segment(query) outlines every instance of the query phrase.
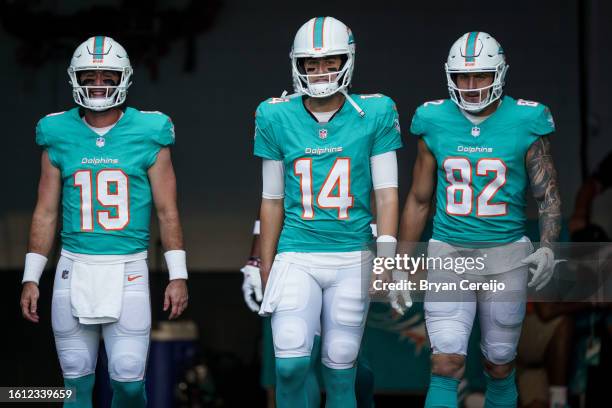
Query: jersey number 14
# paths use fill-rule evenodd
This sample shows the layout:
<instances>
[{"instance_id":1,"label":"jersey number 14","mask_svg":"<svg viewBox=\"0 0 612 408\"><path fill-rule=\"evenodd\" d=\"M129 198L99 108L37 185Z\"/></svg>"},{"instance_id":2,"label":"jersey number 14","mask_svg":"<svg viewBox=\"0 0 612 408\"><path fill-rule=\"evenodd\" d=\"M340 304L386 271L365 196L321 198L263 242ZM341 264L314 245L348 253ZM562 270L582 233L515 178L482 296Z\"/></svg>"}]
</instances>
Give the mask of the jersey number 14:
<instances>
[{"instance_id":1,"label":"jersey number 14","mask_svg":"<svg viewBox=\"0 0 612 408\"><path fill-rule=\"evenodd\" d=\"M102 169L95 175L96 181L94 185L93 180L92 170L79 170L74 173L74 186L80 189L80 209L81 231L94 231L94 218L101 227L105 230L120 230L126 227L129 222L129 180L127 175L120 169ZM94 212L94 208L93 204L94 196L100 205L106 207L115 209L115 215L111 215L110 210L99 210Z\"/></svg>"},{"instance_id":2,"label":"jersey number 14","mask_svg":"<svg viewBox=\"0 0 612 408\"><path fill-rule=\"evenodd\" d=\"M317 207L322 208L331 209L335 208L338 212L338 219L349 219L349 210L353 205L354 199L350 192L350 158L337 158L329 171L323 184L317 195ZM313 200L314 196L313 191L312 162L312 158L299 158L294 163L294 174L299 177L300 181L301 201L303 210L302 215L302 219L312 219L315 217ZM337 193L333 195L333 191L337 188Z\"/></svg>"}]
</instances>

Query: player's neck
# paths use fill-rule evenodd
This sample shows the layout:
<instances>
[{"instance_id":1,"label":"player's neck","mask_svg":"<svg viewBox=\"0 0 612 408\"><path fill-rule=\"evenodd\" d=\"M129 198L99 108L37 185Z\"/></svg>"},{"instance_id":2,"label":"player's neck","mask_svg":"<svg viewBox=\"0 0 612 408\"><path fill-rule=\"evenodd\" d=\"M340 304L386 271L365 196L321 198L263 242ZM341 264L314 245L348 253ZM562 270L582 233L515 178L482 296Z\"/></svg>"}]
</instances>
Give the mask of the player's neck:
<instances>
[{"instance_id":1,"label":"player's neck","mask_svg":"<svg viewBox=\"0 0 612 408\"><path fill-rule=\"evenodd\" d=\"M329 112L337 110L343 105L345 97L340 93L336 93L328 97L322 98L316 98L310 97L305 100L304 103L307 109L312 112Z\"/></svg>"},{"instance_id":2,"label":"player's neck","mask_svg":"<svg viewBox=\"0 0 612 408\"><path fill-rule=\"evenodd\" d=\"M88 110L85 110L84 117L86 121L90 126L98 128L102 128L110 126L116 123L120 119L121 115L121 110L116 108L100 112Z\"/></svg>"}]
</instances>

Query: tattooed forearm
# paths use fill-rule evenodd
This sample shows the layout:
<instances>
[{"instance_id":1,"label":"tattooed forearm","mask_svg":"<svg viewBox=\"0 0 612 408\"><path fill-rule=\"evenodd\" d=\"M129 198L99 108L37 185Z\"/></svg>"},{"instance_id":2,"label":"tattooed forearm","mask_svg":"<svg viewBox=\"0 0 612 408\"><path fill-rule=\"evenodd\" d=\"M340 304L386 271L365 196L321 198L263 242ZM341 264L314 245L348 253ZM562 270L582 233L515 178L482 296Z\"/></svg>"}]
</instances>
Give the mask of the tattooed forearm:
<instances>
[{"instance_id":1,"label":"tattooed forearm","mask_svg":"<svg viewBox=\"0 0 612 408\"><path fill-rule=\"evenodd\" d=\"M557 241L560 233L561 225L561 201L557 181L557 173L553 161L551 153L550 141L548 137L544 136L533 143L527 153L526 160L526 166L533 194L538 204L539 214L539 218L540 240L542 245L548 246Z\"/></svg>"}]
</instances>

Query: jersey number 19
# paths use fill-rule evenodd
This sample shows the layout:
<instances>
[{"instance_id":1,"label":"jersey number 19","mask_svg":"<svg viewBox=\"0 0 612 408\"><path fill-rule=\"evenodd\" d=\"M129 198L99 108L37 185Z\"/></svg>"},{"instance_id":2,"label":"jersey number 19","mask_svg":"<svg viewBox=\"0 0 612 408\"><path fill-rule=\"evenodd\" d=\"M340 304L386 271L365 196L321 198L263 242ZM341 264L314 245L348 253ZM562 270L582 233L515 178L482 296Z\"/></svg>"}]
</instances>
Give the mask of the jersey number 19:
<instances>
[{"instance_id":1,"label":"jersey number 19","mask_svg":"<svg viewBox=\"0 0 612 408\"><path fill-rule=\"evenodd\" d=\"M94 231L94 217L100 227L106 230L120 230L126 227L129 222L129 180L127 175L120 169L102 169L95 174L96 180L95 185L93 182L92 170L79 170L74 173L74 186L80 189L80 207L81 231ZM94 216L93 203L94 195L100 205L115 209L115 215L111 215L110 210L98 210Z\"/></svg>"}]
</instances>

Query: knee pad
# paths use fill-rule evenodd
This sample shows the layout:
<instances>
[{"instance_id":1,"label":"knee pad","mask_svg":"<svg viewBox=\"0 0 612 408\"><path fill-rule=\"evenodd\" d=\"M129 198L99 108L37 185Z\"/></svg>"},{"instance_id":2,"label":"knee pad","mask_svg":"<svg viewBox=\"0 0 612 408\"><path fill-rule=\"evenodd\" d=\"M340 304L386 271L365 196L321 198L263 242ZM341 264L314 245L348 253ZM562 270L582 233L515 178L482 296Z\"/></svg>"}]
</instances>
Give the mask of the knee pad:
<instances>
[{"instance_id":1,"label":"knee pad","mask_svg":"<svg viewBox=\"0 0 612 408\"><path fill-rule=\"evenodd\" d=\"M88 350L80 349L66 349L58 350L58 355L63 376L67 378L76 378L91 374L95 371L95 363L92 359Z\"/></svg>"},{"instance_id":2,"label":"knee pad","mask_svg":"<svg viewBox=\"0 0 612 408\"><path fill-rule=\"evenodd\" d=\"M440 353L447 354L452 354L467 355L467 347L469 336L460 336L454 335L450 330L443 330L437 333L430 333L429 335L432 348L434 354Z\"/></svg>"},{"instance_id":3,"label":"knee pad","mask_svg":"<svg viewBox=\"0 0 612 408\"><path fill-rule=\"evenodd\" d=\"M273 319L273 339L276 355L280 357L291 357L304 356L310 354L310 347L307 343L307 324L305 320L297 316L286 316Z\"/></svg>"},{"instance_id":4,"label":"knee pad","mask_svg":"<svg viewBox=\"0 0 612 408\"><path fill-rule=\"evenodd\" d=\"M146 355L140 355L136 353L118 353L109 358L109 375L113 380L128 381L135 381L142 380L144 376L146 361Z\"/></svg>"},{"instance_id":5,"label":"knee pad","mask_svg":"<svg viewBox=\"0 0 612 408\"><path fill-rule=\"evenodd\" d=\"M484 332L482 336L481 349L484 357L489 361L495 364L504 364L508 363L514 359L516 355L516 350L520 336L521 328L525 312L525 302L491 302L491 324L483 324L481 327Z\"/></svg>"},{"instance_id":6,"label":"knee pad","mask_svg":"<svg viewBox=\"0 0 612 408\"><path fill-rule=\"evenodd\" d=\"M508 363L515 359L516 353L516 345L508 343L496 343L484 344L484 342L481 346L481 350L484 358L490 362L494 364L500 365Z\"/></svg>"},{"instance_id":7,"label":"knee pad","mask_svg":"<svg viewBox=\"0 0 612 408\"><path fill-rule=\"evenodd\" d=\"M475 305L462 304L461 302L440 302L434 301L425 303L426 319L427 330L433 353L455 354L466 355L475 312Z\"/></svg>"},{"instance_id":8,"label":"knee pad","mask_svg":"<svg viewBox=\"0 0 612 408\"><path fill-rule=\"evenodd\" d=\"M127 382L142 380L144 376L148 351L151 322L148 293L144 291L126 291L124 295L121 315L118 322L107 325L103 328L103 334L109 361L109 374L112 379Z\"/></svg>"},{"instance_id":9,"label":"knee pad","mask_svg":"<svg viewBox=\"0 0 612 408\"><path fill-rule=\"evenodd\" d=\"M331 330L325 334L322 357L322 361L325 366L336 369L345 369L352 368L359 352L361 338L356 334L351 335L350 333L338 330Z\"/></svg>"}]
</instances>

